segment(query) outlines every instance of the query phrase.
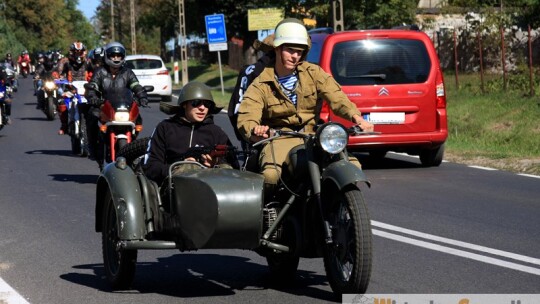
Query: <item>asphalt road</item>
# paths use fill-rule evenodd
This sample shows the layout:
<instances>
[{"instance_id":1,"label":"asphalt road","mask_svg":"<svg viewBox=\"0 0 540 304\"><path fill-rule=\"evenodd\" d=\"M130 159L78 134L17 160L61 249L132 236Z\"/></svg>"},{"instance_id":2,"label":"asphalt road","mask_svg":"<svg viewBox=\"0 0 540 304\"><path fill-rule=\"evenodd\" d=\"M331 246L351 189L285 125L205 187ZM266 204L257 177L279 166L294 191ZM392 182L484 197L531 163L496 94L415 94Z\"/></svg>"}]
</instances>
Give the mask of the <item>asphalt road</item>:
<instances>
[{"instance_id":1,"label":"asphalt road","mask_svg":"<svg viewBox=\"0 0 540 304\"><path fill-rule=\"evenodd\" d=\"M94 231L95 182L99 174L97 165L90 160L71 155L69 137L55 135L60 121L47 121L44 114L35 109L35 98L32 94L30 79L22 79L20 91L15 95L12 118L13 124L0 130L0 303L85 303L295 303L327 303L332 297L321 259L303 259L300 264L296 283L292 286L281 286L270 281L265 260L253 252L244 250L205 250L183 254L176 250L140 251L133 290L114 293L106 284L102 264L100 235ZM540 294L540 178L501 171L476 168L445 162L438 168L422 168L418 159L400 155L391 155L381 162L372 162L366 155L358 155L373 186L363 189L373 222L374 244L373 272L368 294L409 293L448 293L469 294L502 293ZM158 103L152 103L152 108L142 110L145 128L140 136L149 136L155 125L167 116L159 112ZM219 114L216 121L231 132L226 115Z\"/></svg>"}]
</instances>

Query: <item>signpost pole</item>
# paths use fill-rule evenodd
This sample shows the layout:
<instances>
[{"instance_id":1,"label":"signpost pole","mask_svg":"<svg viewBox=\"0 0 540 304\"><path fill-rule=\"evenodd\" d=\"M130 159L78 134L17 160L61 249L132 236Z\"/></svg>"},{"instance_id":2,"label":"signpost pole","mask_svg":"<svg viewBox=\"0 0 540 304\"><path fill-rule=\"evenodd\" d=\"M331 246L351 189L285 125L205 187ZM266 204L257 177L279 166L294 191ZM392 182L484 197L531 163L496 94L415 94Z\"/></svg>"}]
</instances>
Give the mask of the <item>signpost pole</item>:
<instances>
[{"instance_id":1,"label":"signpost pole","mask_svg":"<svg viewBox=\"0 0 540 304\"><path fill-rule=\"evenodd\" d=\"M224 85L223 80L222 67L221 60L220 51L218 51L218 61L220 74L221 90L223 96L224 94Z\"/></svg>"}]
</instances>

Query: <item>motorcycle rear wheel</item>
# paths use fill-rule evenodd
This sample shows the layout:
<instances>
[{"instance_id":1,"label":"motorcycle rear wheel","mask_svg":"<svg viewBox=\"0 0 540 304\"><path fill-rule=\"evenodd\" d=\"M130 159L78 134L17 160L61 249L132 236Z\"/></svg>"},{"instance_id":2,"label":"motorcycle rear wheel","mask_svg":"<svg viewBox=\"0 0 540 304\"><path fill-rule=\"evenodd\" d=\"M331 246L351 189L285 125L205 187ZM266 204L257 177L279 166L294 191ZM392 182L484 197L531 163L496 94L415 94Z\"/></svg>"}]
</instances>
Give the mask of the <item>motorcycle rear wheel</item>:
<instances>
[{"instance_id":1,"label":"motorcycle rear wheel","mask_svg":"<svg viewBox=\"0 0 540 304\"><path fill-rule=\"evenodd\" d=\"M324 264L327 277L333 291L338 295L345 294L363 294L367 289L370 280L372 264L372 235L369 214L361 191L357 189L350 189L341 192L334 196L330 206L330 210L327 210L327 218L332 229L332 237L333 243L326 248L324 256Z\"/></svg>"},{"instance_id":2,"label":"motorcycle rear wheel","mask_svg":"<svg viewBox=\"0 0 540 304\"><path fill-rule=\"evenodd\" d=\"M128 289L134 280L135 275L137 256L137 250L133 250L117 249L117 244L119 240L118 233L118 225L116 211L111 194L108 190L104 198L104 204L102 225L102 249L104 264L104 268L107 278L113 289Z\"/></svg>"}]
</instances>

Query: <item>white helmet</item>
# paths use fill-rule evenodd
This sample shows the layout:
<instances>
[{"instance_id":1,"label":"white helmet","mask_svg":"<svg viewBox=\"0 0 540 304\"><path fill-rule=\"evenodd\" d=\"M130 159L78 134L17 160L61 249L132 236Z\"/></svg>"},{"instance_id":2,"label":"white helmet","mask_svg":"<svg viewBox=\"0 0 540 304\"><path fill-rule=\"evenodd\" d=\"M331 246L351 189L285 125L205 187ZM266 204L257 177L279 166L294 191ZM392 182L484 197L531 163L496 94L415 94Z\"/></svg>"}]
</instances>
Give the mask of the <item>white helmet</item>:
<instances>
[{"instance_id":1,"label":"white helmet","mask_svg":"<svg viewBox=\"0 0 540 304\"><path fill-rule=\"evenodd\" d=\"M306 28L300 20L293 18L288 18L281 21L276 27L274 35L275 35L274 42L273 41L274 47L278 47L283 44L293 44L305 46L306 50L309 46L309 37Z\"/></svg>"},{"instance_id":2,"label":"white helmet","mask_svg":"<svg viewBox=\"0 0 540 304\"><path fill-rule=\"evenodd\" d=\"M125 48L124 47L121 43L117 42L111 42L105 46L105 51L104 49L105 57L104 55L105 63L109 66L115 68L120 68L123 64L125 60L126 52ZM112 60L111 58L114 54L114 56L119 55L121 59L119 60Z\"/></svg>"}]
</instances>

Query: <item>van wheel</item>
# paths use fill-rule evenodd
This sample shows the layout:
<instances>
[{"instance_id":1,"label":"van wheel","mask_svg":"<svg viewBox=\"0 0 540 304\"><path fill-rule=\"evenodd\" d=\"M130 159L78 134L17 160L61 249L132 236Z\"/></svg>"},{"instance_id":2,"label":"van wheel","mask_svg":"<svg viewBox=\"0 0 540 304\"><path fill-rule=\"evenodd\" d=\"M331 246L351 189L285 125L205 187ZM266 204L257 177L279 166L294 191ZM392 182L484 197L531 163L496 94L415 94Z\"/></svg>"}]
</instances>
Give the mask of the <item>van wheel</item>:
<instances>
[{"instance_id":1,"label":"van wheel","mask_svg":"<svg viewBox=\"0 0 540 304\"><path fill-rule=\"evenodd\" d=\"M423 166L426 167L435 166L439 166L442 162L445 148L445 144L442 144L442 145L434 149L426 149L421 151L419 157L420 155L420 160Z\"/></svg>"}]
</instances>

